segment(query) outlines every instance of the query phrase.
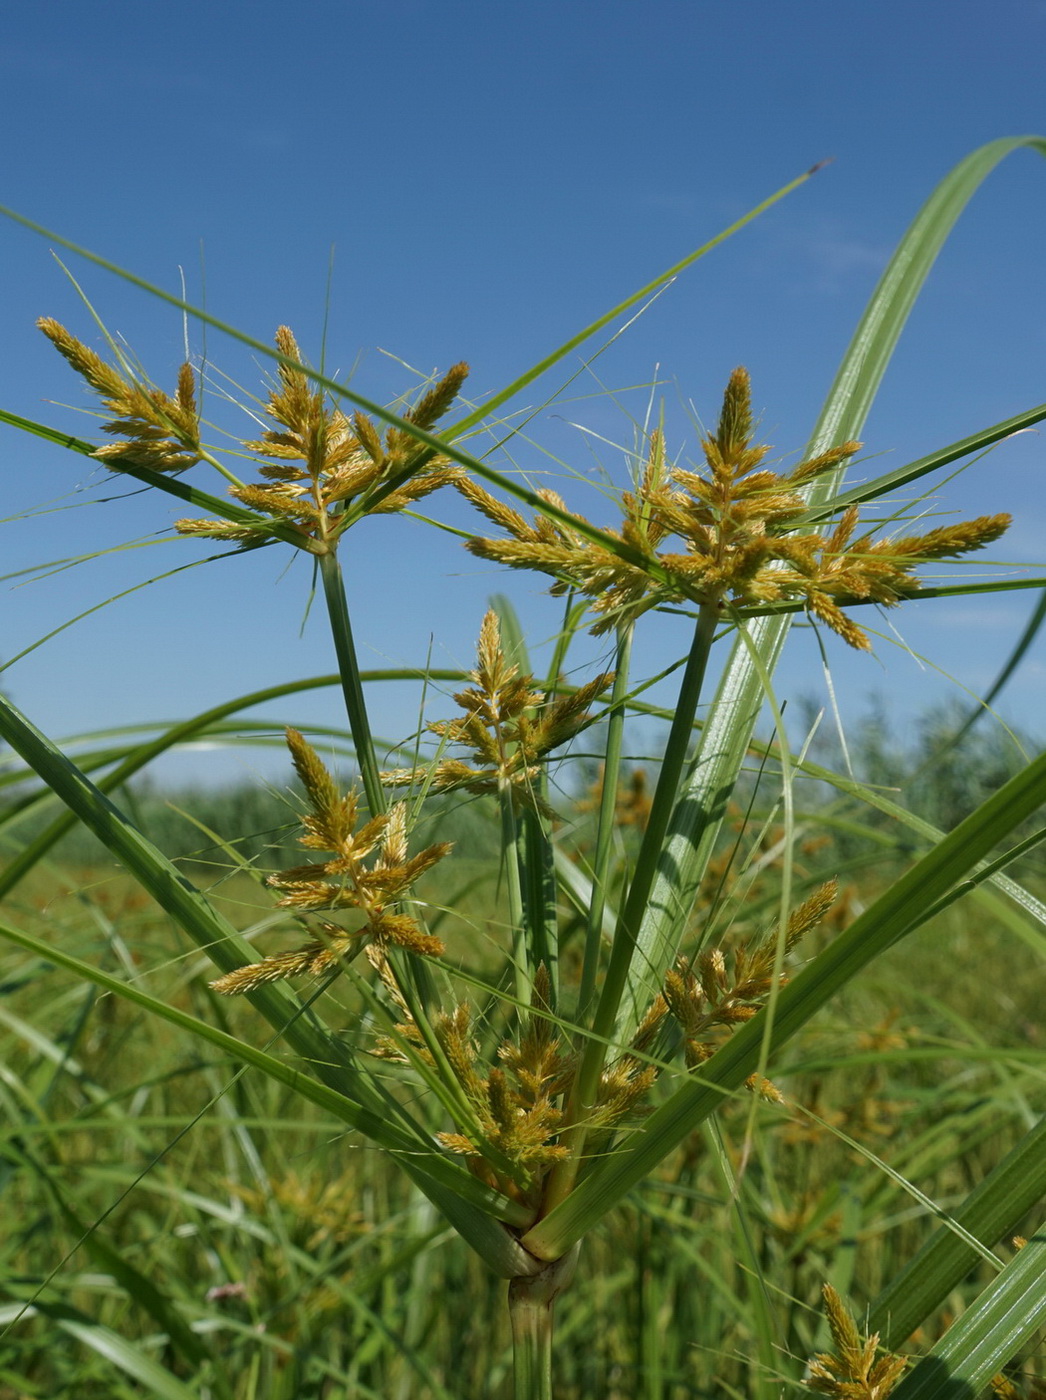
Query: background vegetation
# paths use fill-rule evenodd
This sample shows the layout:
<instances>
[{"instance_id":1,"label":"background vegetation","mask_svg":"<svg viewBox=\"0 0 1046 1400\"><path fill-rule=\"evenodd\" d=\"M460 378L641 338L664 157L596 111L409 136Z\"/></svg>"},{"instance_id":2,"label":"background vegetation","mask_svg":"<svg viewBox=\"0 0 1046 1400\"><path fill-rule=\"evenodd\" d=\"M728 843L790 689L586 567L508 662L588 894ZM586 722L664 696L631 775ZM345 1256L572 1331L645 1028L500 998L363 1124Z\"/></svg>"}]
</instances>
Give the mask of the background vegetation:
<instances>
[{"instance_id":1,"label":"background vegetation","mask_svg":"<svg viewBox=\"0 0 1046 1400\"><path fill-rule=\"evenodd\" d=\"M0 964L4 1112L2 1271L9 1297L33 1297L36 1319L9 1332L1 1348L0 1395L101 1397L164 1390L152 1375L114 1382L113 1347L127 1337L177 1377L194 1369L140 1293L140 1279L161 1280L167 1306L221 1350L238 1397L500 1395L511 1383L509 1324L489 1293L503 1289L418 1192L358 1135L338 1132L324 1114L251 1072L230 1078L229 1065L141 1011L15 949ZM750 1137L750 1102L741 1101L692 1137L584 1243L577 1282L559 1303L558 1395L629 1400L753 1394L753 1361L768 1310L782 1351L771 1368L784 1376L827 1342L819 1295L826 1280L861 1308L911 1259L937 1224L928 1202L957 1203L1025 1136L1045 1103L1041 952L1005 922L957 906L878 961L868 976L813 1022L773 1074L787 1104L760 1106ZM209 992L210 965L155 905L82 834L73 834L16 898L17 921L85 959L141 979L152 993L250 1035L252 1013ZM147 833L206 885L237 927L250 927L266 899L237 859L262 872L286 863L296 823L290 791L203 789L167 794L144 787L129 802ZM997 729L976 727L951 751L956 714L927 714L916 746L900 748L881 709L848 735L857 774L941 829L950 829L1021 763L1017 748ZM803 879L842 873L843 919L868 903L909 856L905 829L809 782L798 821ZM701 898L720 926L772 918L781 859L754 757ZM484 801L432 814L435 833L458 844L424 892L435 908L454 901L457 927L439 930L489 974L497 952L476 947L476 930L497 921L496 822ZM561 819L580 849L590 841L592 763L580 759ZM911 1341L926 1349L989 1279L982 1265L956 1287L937 1321ZM366 1037L367 1009L339 982L325 1013L351 1041ZM1046 1381L1046 1360L1035 1346L1013 1368L1024 1381ZM1042 860L1030 857L1017 876L1046 893ZM632 781L622 788L622 819L637 812Z\"/></svg>"}]
</instances>

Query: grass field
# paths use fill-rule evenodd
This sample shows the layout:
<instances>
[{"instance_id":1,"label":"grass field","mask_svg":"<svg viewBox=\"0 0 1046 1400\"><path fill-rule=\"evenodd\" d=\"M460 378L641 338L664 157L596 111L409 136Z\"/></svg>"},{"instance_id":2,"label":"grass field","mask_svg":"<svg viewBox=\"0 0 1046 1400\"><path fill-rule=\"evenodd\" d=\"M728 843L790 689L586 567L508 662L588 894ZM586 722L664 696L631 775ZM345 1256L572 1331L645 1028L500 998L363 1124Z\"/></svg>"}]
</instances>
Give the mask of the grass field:
<instances>
[{"instance_id":1,"label":"grass field","mask_svg":"<svg viewBox=\"0 0 1046 1400\"><path fill-rule=\"evenodd\" d=\"M22 953L8 952L0 966L2 1049L5 1322L33 1300L0 1347L0 1395L83 1397L149 1393L153 1379L133 1372L144 1357L206 1391L207 1367L178 1344L141 1291L147 1279L192 1335L203 1340L236 1400L286 1396L501 1396L510 1388L511 1342L499 1284L413 1187L366 1142L289 1092L184 1038L146 1013ZM867 978L814 1020L772 1074L785 1104L736 1102L689 1139L584 1242L577 1282L560 1302L557 1395L625 1400L748 1395L768 1379L759 1341L768 1326L777 1354L769 1373L793 1384L804 1360L826 1344L819 1291L826 1280L863 1309L901 1269L936 1226L929 1200L947 1208L962 1199L1032 1127L1045 1102L1041 956L1011 928L960 905L877 961ZM100 861L89 867L60 862L19 890L16 919L89 962L118 970L168 1002L251 1035L258 1031L252 1009L224 1003L206 987L211 966L127 876ZM469 889L447 936L452 958L490 976L484 926L498 919L499 895L466 841L424 892L434 907ZM850 912L869 900L883 880L882 847L858 839L837 811L801 859L811 878L850 866L842 897ZM215 850L197 849L193 869L238 928L252 927L272 897ZM324 1017L352 1042L365 1040L368 1009L342 978L325 997ZM985 1267L973 1271L909 1345L923 1351L990 1277ZM242 818L248 797L196 793L197 820L217 828L231 804ZM974 789L992 757L974 737L953 769ZM715 918L737 922L725 859L707 899ZM749 910L771 905L780 863L771 860L745 898ZM970 801L970 794L922 792L923 811L948 824L940 803ZM114 1337L139 1347L123 1376L113 1365ZM254 830L278 831L270 798L260 797ZM1017 1368L1025 1378L1046 1377L1042 1354L1033 1350ZM887 764L870 725L864 747ZM917 771L917 754L891 760Z\"/></svg>"}]
</instances>

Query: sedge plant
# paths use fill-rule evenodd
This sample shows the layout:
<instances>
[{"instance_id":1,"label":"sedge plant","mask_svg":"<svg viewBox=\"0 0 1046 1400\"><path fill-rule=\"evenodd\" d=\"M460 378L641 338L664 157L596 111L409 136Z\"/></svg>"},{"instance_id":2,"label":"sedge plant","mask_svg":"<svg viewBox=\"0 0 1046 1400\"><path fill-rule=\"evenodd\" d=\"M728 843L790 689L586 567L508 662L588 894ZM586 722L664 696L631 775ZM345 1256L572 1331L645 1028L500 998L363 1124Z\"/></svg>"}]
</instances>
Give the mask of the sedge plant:
<instances>
[{"instance_id":1,"label":"sedge plant","mask_svg":"<svg viewBox=\"0 0 1046 1400\"><path fill-rule=\"evenodd\" d=\"M193 506L174 528L236 554L272 547L308 555L321 587L358 780L341 777L299 726L285 738L301 796L298 863L267 873L271 921L289 947L253 947L106 795L152 755L143 746L95 782L0 696L6 741L214 962L215 1020L195 1017L54 948L47 955L294 1091L380 1147L508 1288L517 1400L553 1395L554 1301L571 1284L585 1236L720 1112L786 1102L773 1071L780 1049L873 960L960 896L1008 901L1040 940L1046 911L1005 869L1040 837L1025 826L1046 797L1046 757L1037 758L948 834L920 828L921 853L862 911L848 918L836 882L799 876L790 814L795 773L814 767L790 751L771 681L793 615L806 613L835 645L870 650L865 611L977 585L924 586L922 566L960 558L998 541L1010 522L1002 513L925 529L862 524L862 506L1014 431L1014 419L860 487L842 489L864 418L921 283L962 207L992 166L1020 142L996 142L963 161L922 210L874 294L799 466L771 471L756 431L747 371L732 371L697 461L683 461L660 428L645 434L615 522L600 525L553 490L531 490L460 445L483 416L478 409L452 421L469 371L457 363L396 414L310 367L290 329L277 330L263 428L228 459L206 443L194 367L186 363L168 394L121 356L105 358L49 317L39 327L104 404L108 442L100 447L16 421ZM1046 1155L1036 1128L1016 1167L1008 1160L949 1214L899 1284L871 1303L872 1332L864 1338L835 1290L824 1293L835 1353L821 1350L809 1365L776 1352L768 1314L752 1393L769 1395L787 1377L832 1395L975 1394L1032 1338L1046 1311L1041 1235L1004 1266L990 1248L1046 1190ZM387 767L376 742L342 577L341 544L373 514L407 513L436 492L458 492L476 512L467 550L506 569L542 575L568 608L548 676L533 675L510 607L489 608L479 621L475 663L409 760ZM780 887L770 908L723 931L701 896L764 706L776 718L776 740L761 747L781 786ZM452 845L424 834L426 811L480 803L498 828L499 852L487 928L497 930L497 967L465 958L440 934L428 896ZM656 781L641 794L625 760L625 726L644 689L631 661L636 630L665 621L688 636ZM958 1276L986 1254L997 1270L975 1307L907 1374L896 1350L939 1307ZM552 774L580 736L600 747L590 848L572 846ZM568 651L584 629L613 645L612 666L566 682ZM487 402L488 415L611 318L605 318ZM347 1036L326 993L351 985L365 1028ZM64 829L60 819L0 879L8 892ZM622 850L621 795L631 781L636 838ZM213 496L185 479L199 469L220 471L228 492ZM220 1007L242 996L254 1011L235 1034ZM7 938L40 952L33 936L5 923Z\"/></svg>"}]
</instances>

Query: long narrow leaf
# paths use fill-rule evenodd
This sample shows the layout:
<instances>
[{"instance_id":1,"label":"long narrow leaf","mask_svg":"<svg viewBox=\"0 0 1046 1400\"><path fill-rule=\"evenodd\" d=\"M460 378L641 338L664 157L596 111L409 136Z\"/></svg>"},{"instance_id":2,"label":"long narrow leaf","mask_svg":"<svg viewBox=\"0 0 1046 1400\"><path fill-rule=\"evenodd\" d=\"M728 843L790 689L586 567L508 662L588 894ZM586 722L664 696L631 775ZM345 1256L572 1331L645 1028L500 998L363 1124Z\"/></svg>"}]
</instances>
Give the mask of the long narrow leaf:
<instances>
[{"instance_id":1,"label":"long narrow leaf","mask_svg":"<svg viewBox=\"0 0 1046 1400\"><path fill-rule=\"evenodd\" d=\"M896 1352L912 1332L939 1306L977 1261L975 1250L947 1224L941 1226L920 1250L876 1298L869 1311L867 1329L879 1333L885 1348ZM1046 1194L1046 1118L1042 1119L1030 1133L992 1170L959 1207L948 1212L950 1219L989 1247L1014 1228L1024 1215Z\"/></svg>"},{"instance_id":2,"label":"long narrow leaf","mask_svg":"<svg viewBox=\"0 0 1046 1400\"><path fill-rule=\"evenodd\" d=\"M506 1255L513 1255L513 1272L528 1272L526 1257L501 1230L499 1251L490 1250L492 1233L499 1229L478 1202L482 1198L486 1211L518 1220L521 1212L507 1199L482 1188L477 1198L475 1178L440 1153L392 1095L356 1064L341 1040L325 1032L313 1014L306 1014L283 983L257 988L248 996L311 1070L359 1113L361 1130L377 1134L397 1122L410 1144L400 1159L413 1178L499 1273L506 1268ZM77 814L168 913L204 948L223 972L251 961L251 949L190 882L4 697L0 696L0 733Z\"/></svg>"},{"instance_id":3,"label":"long narrow leaf","mask_svg":"<svg viewBox=\"0 0 1046 1400\"><path fill-rule=\"evenodd\" d=\"M686 917L702 878L764 700L763 673L773 675L789 626L788 617L760 619L750 627L747 645L738 639L715 696L688 787L681 797L637 942L630 991L618 1029L621 1040L628 1040L674 957ZM902 239L873 294L841 364L804 455L810 457L859 434L915 300L939 252L967 202L998 162L1024 145L1046 155L1046 138L1032 136L999 140L978 149L960 163L933 192ZM830 503L839 478L816 482L810 498L813 509Z\"/></svg>"},{"instance_id":4,"label":"long narrow leaf","mask_svg":"<svg viewBox=\"0 0 1046 1400\"><path fill-rule=\"evenodd\" d=\"M585 1233L711 1113L757 1069L764 1047L774 1052L805 1025L813 1015L874 958L918 925L935 904L1004 838L1046 800L1046 757L1044 753L959 825L864 912L849 928L795 977L778 995L771 1022L767 1009L742 1026L701 1069L699 1078L689 1080L590 1175L581 1181L572 1194L524 1237L525 1247L541 1258L556 1258Z\"/></svg>"},{"instance_id":5,"label":"long narrow leaf","mask_svg":"<svg viewBox=\"0 0 1046 1400\"><path fill-rule=\"evenodd\" d=\"M247 525L264 526L270 533L278 535L289 543L300 544L300 535L291 529L248 510L225 497L216 497L175 477L161 474L129 463L122 463L117 474L128 476L149 486L156 487L196 508L216 514L234 523ZM84 456L94 458L96 445L72 435L60 431L0 408L0 421Z\"/></svg>"},{"instance_id":6,"label":"long narrow leaf","mask_svg":"<svg viewBox=\"0 0 1046 1400\"><path fill-rule=\"evenodd\" d=\"M490 417L491 412L509 400L620 316L650 296L711 250L725 241L804 183L824 165L824 161L792 180L735 222L640 288L559 346L491 397L472 413L451 427L447 437L454 439ZM199 321L229 335L250 348L275 359L281 359L270 345L255 340L200 308L194 306L8 208L0 206L0 214L116 275ZM375 413L389 423L417 435L417 431L390 412L353 395L302 365L305 373L322 387L344 393L366 411Z\"/></svg>"},{"instance_id":7,"label":"long narrow leaf","mask_svg":"<svg viewBox=\"0 0 1046 1400\"><path fill-rule=\"evenodd\" d=\"M95 1265L111 1275L133 1304L143 1309L167 1334L173 1348L195 1367L214 1364L215 1359L205 1339L197 1334L184 1319L175 1302L156 1282L141 1273L122 1252L111 1244L97 1227L86 1225L68 1199L59 1181L37 1158L31 1161L32 1170L45 1182L63 1216ZM225 1374L216 1368L213 1372L211 1382L218 1394L231 1400L233 1391Z\"/></svg>"},{"instance_id":8,"label":"long narrow leaf","mask_svg":"<svg viewBox=\"0 0 1046 1400\"><path fill-rule=\"evenodd\" d=\"M910 484L928 474L1005 439L1046 419L1046 403L979 431L891 472L833 496L829 504L795 517L790 523L796 529L820 522L853 504L862 504Z\"/></svg>"},{"instance_id":9,"label":"long narrow leaf","mask_svg":"<svg viewBox=\"0 0 1046 1400\"><path fill-rule=\"evenodd\" d=\"M10 1305L0 1309L0 1322L37 1315L46 1318L129 1376L142 1388L142 1393L164 1400L198 1400L198 1391L179 1380L139 1347L81 1311L65 1303L38 1300L33 1304L22 1309Z\"/></svg>"},{"instance_id":10,"label":"long narrow leaf","mask_svg":"<svg viewBox=\"0 0 1046 1400\"><path fill-rule=\"evenodd\" d=\"M419 1156L418 1142L395 1123L367 1109L333 1087L307 1076L297 1067L147 993L34 936L0 921L0 937L130 1002L210 1045L234 1060L251 1066L366 1136L401 1161ZM445 1188L457 1191L491 1213L520 1224L527 1214L461 1171L452 1160L433 1153L430 1160L421 1164Z\"/></svg>"},{"instance_id":11,"label":"long narrow leaf","mask_svg":"<svg viewBox=\"0 0 1046 1400\"><path fill-rule=\"evenodd\" d=\"M1024 1246L939 1342L892 1394L892 1400L971 1400L982 1393L994 1376L1034 1338L1039 1328L1046 1324L1046 1233L1039 1233Z\"/></svg>"}]
</instances>

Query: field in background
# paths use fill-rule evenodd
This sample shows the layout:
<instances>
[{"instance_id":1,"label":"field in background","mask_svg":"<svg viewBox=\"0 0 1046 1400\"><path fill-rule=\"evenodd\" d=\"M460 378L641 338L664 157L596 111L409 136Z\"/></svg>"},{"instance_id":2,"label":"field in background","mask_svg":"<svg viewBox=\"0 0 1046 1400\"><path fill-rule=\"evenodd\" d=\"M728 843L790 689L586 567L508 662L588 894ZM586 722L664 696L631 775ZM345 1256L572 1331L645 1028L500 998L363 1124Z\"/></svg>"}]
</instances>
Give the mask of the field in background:
<instances>
[{"instance_id":1,"label":"field in background","mask_svg":"<svg viewBox=\"0 0 1046 1400\"><path fill-rule=\"evenodd\" d=\"M99 1337L138 1339L176 1378L181 1364L148 1308L131 1306L122 1266L155 1283L222 1358L237 1400L354 1395L410 1398L508 1394L512 1369L503 1288L381 1153L278 1086L219 1058L130 1006L16 951L0 957L0 1172L4 1325L31 1299L37 1312L11 1325L0 1343L0 1396L105 1397L154 1393L149 1377L120 1372L99 1348ZM782 1107L742 1096L684 1144L583 1246L578 1283L560 1302L557 1394L568 1400L673 1400L755 1394L754 1337L768 1314L782 1356L806 1357L825 1344L819 1289L829 1280L860 1309L899 1270L937 1223L913 1188L945 1207L960 1200L1029 1129L1045 1104L1041 953L966 900L888 953L790 1045L771 1075L787 1100ZM163 914L83 838L72 837L45 877L38 872L15 893L8 916L87 960L140 977L147 990L263 1045L270 1035L251 1007L218 999L206 986L213 969ZM251 927L272 900L236 859L267 869L285 861L295 827L294 809L277 794L178 793L195 826L147 789L136 796L138 820L158 844L190 863L237 927ZM935 761L948 721L928 719L918 752L896 752L884 717L863 725L852 753L864 779L881 785L947 830L1020 763L1013 745L975 728L960 751ZM434 909L453 901L459 914L440 928L454 961L488 976L501 899L487 859L497 837L488 812L478 803L438 815L439 836L459 846L421 890ZM845 911L857 912L906 860L887 817L877 826L811 785L800 786L801 876L840 874ZM754 930L775 899L774 818L753 848L760 796L753 769L703 899L704 916L731 927L739 916L730 896L745 860L757 873L744 902ZM354 1044L369 1043L369 1011L346 976L326 994L325 1017ZM563 805L584 855L586 811ZM1012 870L1040 895L1046 887L1041 866ZM1041 1353L1023 1362L1023 1378L1046 1376ZM956 1294L938 1320L941 1332L963 1301ZM988 1280L987 1271L966 1280L970 1297ZM562 957L574 956L567 913Z\"/></svg>"}]
</instances>

